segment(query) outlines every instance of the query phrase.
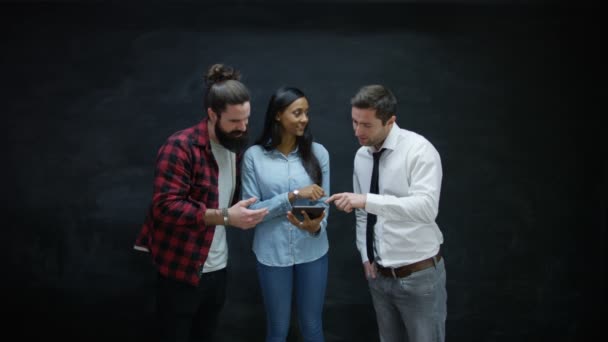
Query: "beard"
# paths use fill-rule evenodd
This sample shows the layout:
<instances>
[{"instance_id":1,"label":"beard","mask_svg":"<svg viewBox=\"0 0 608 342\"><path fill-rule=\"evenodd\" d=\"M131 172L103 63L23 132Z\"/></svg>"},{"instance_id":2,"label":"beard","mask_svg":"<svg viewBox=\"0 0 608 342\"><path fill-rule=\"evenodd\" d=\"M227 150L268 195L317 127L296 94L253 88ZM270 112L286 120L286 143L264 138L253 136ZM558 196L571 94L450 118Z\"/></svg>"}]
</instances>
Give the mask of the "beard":
<instances>
[{"instance_id":1,"label":"beard","mask_svg":"<svg viewBox=\"0 0 608 342\"><path fill-rule=\"evenodd\" d=\"M244 131L236 130L229 132L224 131L217 122L214 127L216 136L220 144L227 149L235 153L239 153L247 146L248 140L248 131Z\"/></svg>"}]
</instances>

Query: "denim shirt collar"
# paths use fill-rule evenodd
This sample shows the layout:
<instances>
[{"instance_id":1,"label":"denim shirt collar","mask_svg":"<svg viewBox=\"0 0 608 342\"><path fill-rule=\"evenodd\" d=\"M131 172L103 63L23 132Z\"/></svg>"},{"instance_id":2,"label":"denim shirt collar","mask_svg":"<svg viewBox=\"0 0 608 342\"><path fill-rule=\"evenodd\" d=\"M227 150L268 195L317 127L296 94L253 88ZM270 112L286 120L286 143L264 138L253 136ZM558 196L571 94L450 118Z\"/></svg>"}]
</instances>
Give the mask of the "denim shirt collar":
<instances>
[{"instance_id":1,"label":"denim shirt collar","mask_svg":"<svg viewBox=\"0 0 608 342\"><path fill-rule=\"evenodd\" d=\"M265 155L272 156L281 156L285 157L282 153L275 148L269 149L271 150L265 150L267 149L263 148L263 152ZM296 148L289 153L288 157L290 157L298 154L298 147L296 144Z\"/></svg>"}]
</instances>

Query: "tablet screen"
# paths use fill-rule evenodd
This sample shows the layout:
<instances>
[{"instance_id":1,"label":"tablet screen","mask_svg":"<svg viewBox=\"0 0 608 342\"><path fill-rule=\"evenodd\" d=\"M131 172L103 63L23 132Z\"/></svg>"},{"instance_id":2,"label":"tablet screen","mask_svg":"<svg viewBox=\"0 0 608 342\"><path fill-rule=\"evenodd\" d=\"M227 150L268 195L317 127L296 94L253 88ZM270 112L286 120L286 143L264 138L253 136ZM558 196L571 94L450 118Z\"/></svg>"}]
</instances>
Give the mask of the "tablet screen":
<instances>
[{"instance_id":1,"label":"tablet screen","mask_svg":"<svg viewBox=\"0 0 608 342\"><path fill-rule=\"evenodd\" d=\"M321 215L325 208L321 206L295 206L292 208L292 212L298 219L303 220L304 218L300 211L304 210L308 214L309 218L313 219L318 217Z\"/></svg>"}]
</instances>

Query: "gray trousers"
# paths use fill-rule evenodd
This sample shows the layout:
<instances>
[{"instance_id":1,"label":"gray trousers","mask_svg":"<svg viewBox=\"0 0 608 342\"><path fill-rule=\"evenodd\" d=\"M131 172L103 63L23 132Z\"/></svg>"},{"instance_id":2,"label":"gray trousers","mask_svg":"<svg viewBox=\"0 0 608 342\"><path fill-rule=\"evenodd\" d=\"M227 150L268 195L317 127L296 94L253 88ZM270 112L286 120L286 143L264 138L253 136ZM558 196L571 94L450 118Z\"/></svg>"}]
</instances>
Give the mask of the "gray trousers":
<instances>
[{"instance_id":1,"label":"gray trousers","mask_svg":"<svg viewBox=\"0 0 608 342\"><path fill-rule=\"evenodd\" d=\"M386 277L378 274L376 278L368 281L369 286L376 314L381 342L443 342L445 338L445 322L447 314L447 304L446 275L444 257L436 265L414 273L404 278L398 278Z\"/></svg>"}]
</instances>

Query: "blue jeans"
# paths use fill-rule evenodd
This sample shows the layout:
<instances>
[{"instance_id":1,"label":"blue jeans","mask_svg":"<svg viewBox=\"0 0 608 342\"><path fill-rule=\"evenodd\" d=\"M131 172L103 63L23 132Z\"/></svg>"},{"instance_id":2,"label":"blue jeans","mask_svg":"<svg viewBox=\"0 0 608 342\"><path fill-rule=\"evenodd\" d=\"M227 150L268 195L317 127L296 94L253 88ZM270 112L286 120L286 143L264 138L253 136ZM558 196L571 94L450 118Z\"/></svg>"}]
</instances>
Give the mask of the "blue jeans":
<instances>
[{"instance_id":1,"label":"blue jeans","mask_svg":"<svg viewBox=\"0 0 608 342\"><path fill-rule=\"evenodd\" d=\"M326 254L322 257L314 261L286 267L277 267L267 266L257 262L257 269L266 311L267 321L267 342L284 342L289 332L292 296L294 290L299 327L304 341L311 341L320 342L324 341L322 321L323 308L327 281L328 261L328 255Z\"/></svg>"},{"instance_id":2,"label":"blue jeans","mask_svg":"<svg viewBox=\"0 0 608 342\"><path fill-rule=\"evenodd\" d=\"M413 273L405 278L396 278L386 277L378 274L376 278L368 281L377 319L381 342L443 342L445 338L445 322L447 314L447 304L446 275L444 257L435 266Z\"/></svg>"}]
</instances>

